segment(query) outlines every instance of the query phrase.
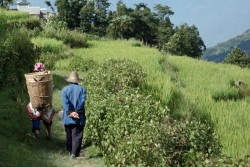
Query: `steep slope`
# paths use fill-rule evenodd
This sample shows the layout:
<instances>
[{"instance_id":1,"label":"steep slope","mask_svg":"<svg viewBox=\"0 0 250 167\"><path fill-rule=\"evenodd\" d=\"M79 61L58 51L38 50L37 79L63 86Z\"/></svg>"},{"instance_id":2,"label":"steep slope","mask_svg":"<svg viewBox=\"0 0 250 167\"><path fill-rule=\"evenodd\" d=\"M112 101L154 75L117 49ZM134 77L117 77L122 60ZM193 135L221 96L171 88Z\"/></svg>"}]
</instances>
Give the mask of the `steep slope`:
<instances>
[{"instance_id":1,"label":"steep slope","mask_svg":"<svg viewBox=\"0 0 250 167\"><path fill-rule=\"evenodd\" d=\"M250 29L249 29L242 34L225 42L219 44L213 47L207 49L203 54L203 59L209 61L218 62L222 62L228 54L229 53L230 53L233 48L238 47L243 51L245 51L249 56L250 58Z\"/></svg>"},{"instance_id":2,"label":"steep slope","mask_svg":"<svg viewBox=\"0 0 250 167\"><path fill-rule=\"evenodd\" d=\"M222 151L225 155L229 155L233 157L241 157L249 153L250 149L250 133L248 133L250 125L249 121L250 117L249 109L250 105L250 97L242 98L239 96L238 89L230 85L231 81L237 81L242 80L249 85L250 81L250 70L246 68L244 69L234 65L217 63L198 60L189 57L173 56L170 59L171 63L175 65L178 70L178 78L184 87L181 88L184 96L189 98L196 106L196 108L192 107L192 104L187 110L198 110L198 112L209 114L214 125L216 132L220 137L223 147Z\"/></svg>"}]
</instances>

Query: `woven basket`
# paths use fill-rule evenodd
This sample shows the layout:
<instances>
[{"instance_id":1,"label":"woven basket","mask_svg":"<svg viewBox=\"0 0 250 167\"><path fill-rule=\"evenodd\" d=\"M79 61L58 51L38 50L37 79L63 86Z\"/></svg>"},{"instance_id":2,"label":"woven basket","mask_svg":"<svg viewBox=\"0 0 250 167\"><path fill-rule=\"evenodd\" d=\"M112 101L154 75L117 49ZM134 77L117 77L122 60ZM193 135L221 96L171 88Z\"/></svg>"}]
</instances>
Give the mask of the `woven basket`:
<instances>
[{"instance_id":1,"label":"woven basket","mask_svg":"<svg viewBox=\"0 0 250 167\"><path fill-rule=\"evenodd\" d=\"M45 71L47 72L37 72L25 74L26 82L27 87L29 96L30 96L30 100L34 108L35 107L43 107L52 105L52 101L53 87L52 73L49 71Z\"/></svg>"},{"instance_id":2,"label":"woven basket","mask_svg":"<svg viewBox=\"0 0 250 167\"><path fill-rule=\"evenodd\" d=\"M50 71L46 71L44 72L37 72L29 73L25 74L26 82L32 83L34 82L41 81L52 80L52 73Z\"/></svg>"}]
</instances>

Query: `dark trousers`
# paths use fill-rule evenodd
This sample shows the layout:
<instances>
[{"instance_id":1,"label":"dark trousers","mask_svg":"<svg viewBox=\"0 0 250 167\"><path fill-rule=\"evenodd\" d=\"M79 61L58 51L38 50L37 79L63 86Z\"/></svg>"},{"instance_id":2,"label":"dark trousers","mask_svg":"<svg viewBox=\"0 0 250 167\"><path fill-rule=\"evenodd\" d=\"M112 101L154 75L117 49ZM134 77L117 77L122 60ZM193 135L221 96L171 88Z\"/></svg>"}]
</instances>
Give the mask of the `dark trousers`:
<instances>
[{"instance_id":1,"label":"dark trousers","mask_svg":"<svg viewBox=\"0 0 250 167\"><path fill-rule=\"evenodd\" d=\"M65 125L64 128L65 126L66 138L66 148L70 153L76 155L74 156L79 156L81 148L82 141L83 137L83 126L74 124L70 124L72 125Z\"/></svg>"}]
</instances>

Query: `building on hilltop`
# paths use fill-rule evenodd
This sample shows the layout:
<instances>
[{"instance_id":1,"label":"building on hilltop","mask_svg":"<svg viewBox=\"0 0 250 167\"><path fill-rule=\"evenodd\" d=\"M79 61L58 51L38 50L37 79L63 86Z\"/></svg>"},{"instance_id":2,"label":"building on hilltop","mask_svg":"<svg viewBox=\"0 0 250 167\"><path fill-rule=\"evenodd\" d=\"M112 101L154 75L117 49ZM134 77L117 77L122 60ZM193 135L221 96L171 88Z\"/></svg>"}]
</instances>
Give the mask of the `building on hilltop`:
<instances>
[{"instance_id":1,"label":"building on hilltop","mask_svg":"<svg viewBox=\"0 0 250 167\"><path fill-rule=\"evenodd\" d=\"M31 3L26 0L22 0L20 1L19 1L15 4L17 4L17 10L20 11L28 12L30 15L38 17L40 19L48 19L48 16L49 18L52 14L49 12L48 12L47 8L35 7L34 7L29 4Z\"/></svg>"}]
</instances>

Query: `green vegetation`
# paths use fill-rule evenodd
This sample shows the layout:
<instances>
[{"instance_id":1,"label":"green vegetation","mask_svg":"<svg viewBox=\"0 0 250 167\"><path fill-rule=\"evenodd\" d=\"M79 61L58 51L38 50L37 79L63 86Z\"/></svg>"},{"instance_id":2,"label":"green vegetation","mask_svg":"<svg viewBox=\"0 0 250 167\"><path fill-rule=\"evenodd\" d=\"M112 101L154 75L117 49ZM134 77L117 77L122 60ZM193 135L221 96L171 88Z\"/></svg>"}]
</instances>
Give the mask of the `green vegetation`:
<instances>
[{"instance_id":1,"label":"green vegetation","mask_svg":"<svg viewBox=\"0 0 250 167\"><path fill-rule=\"evenodd\" d=\"M6 12L5 11L7 10L1 9L0 8L0 12L4 12L6 13L5 14L8 20L15 20L29 18L30 17L28 13L27 12L15 11L10 11Z\"/></svg>"},{"instance_id":2,"label":"green vegetation","mask_svg":"<svg viewBox=\"0 0 250 167\"><path fill-rule=\"evenodd\" d=\"M249 70L232 65L218 64L195 60L185 57L171 57L171 62L175 64L178 68L178 75L184 86L182 93L198 106L200 112L209 114L214 125L216 133L220 136L223 147L222 152L227 155L235 157L241 157L244 155L249 153L250 146L248 143L250 136L248 132L249 128L249 114L248 110L250 106L249 101L249 97L241 98L236 88L230 86L230 81L233 80L237 81L242 80L249 84Z\"/></svg>"},{"instance_id":3,"label":"green vegetation","mask_svg":"<svg viewBox=\"0 0 250 167\"><path fill-rule=\"evenodd\" d=\"M184 24L179 27L176 28L175 33L174 35L170 37L170 39L168 43L166 43L165 48L164 48L166 52L171 54L181 56L186 55L194 58L198 58L201 56L202 52L202 50L206 50L206 47L204 43L200 37L199 38L199 33L198 29L194 26L190 27L186 24Z\"/></svg>"},{"instance_id":4,"label":"green vegetation","mask_svg":"<svg viewBox=\"0 0 250 167\"><path fill-rule=\"evenodd\" d=\"M64 22L69 29L78 29L84 33L95 35L99 37L109 37L113 39L129 39L134 38L139 41L142 41L145 45L155 46L159 49L167 53L182 55L186 55L192 57L200 58L202 51L206 48L202 39L199 34L197 27L193 25L191 26L184 24L178 27L174 28L174 24L170 20L170 16L174 14L174 13L169 6L159 4L155 4L153 11L144 3L135 4L135 8L129 8L120 0L116 3L116 10L107 12L110 5L109 0L97 0L89 1L85 0L67 1L56 0L55 4L58 10L58 15L55 19L59 22Z\"/></svg>"},{"instance_id":5,"label":"green vegetation","mask_svg":"<svg viewBox=\"0 0 250 167\"><path fill-rule=\"evenodd\" d=\"M41 24L43 27L28 35L27 27L19 29L8 29L6 15L0 12L0 34L4 37L0 39L1 90L0 97L0 136L1 140L0 153L0 165L10 167L21 166L79 166L149 166L236 166L249 164L250 160L248 155L250 148L248 143L250 136L247 132L249 128L249 115L248 111L250 94L248 70L229 64L215 64L188 57L163 54L153 47L143 46L143 42L134 39L126 40L109 40L104 38L97 40L87 40L87 37L95 38L94 34L88 35L69 30L64 23L56 25L54 21L49 24ZM88 98L86 106L87 123L84 135L84 156L75 161L70 161L67 152L64 148L65 134L61 123L59 114L62 109L60 95L62 88L68 83L64 80L72 70L77 70L85 80L82 84L86 85L88 92ZM34 139L31 129L31 123L27 115L25 107L29 101L24 78L24 74L31 71L35 61L44 62L48 70L53 70L54 91L53 96L53 106L56 112L53 122L52 141L46 141L44 132L38 140ZM143 16L152 16L145 4L137 4L133 14L139 14L137 19L145 23L151 23ZM156 6L159 16L164 16L172 14L167 7ZM128 12L121 2L120 12ZM125 34L123 29L119 35L123 38ZM193 57L200 56L189 50ZM98 33L102 32L103 28L99 27Z\"/></svg>"},{"instance_id":6,"label":"green vegetation","mask_svg":"<svg viewBox=\"0 0 250 167\"><path fill-rule=\"evenodd\" d=\"M234 48L236 49L233 49L231 53L229 53L227 57L224 59L223 63L232 64L238 65L243 68L246 67L250 66L249 65L250 60L249 59L247 53L246 53L242 51L238 48Z\"/></svg>"}]
</instances>

